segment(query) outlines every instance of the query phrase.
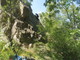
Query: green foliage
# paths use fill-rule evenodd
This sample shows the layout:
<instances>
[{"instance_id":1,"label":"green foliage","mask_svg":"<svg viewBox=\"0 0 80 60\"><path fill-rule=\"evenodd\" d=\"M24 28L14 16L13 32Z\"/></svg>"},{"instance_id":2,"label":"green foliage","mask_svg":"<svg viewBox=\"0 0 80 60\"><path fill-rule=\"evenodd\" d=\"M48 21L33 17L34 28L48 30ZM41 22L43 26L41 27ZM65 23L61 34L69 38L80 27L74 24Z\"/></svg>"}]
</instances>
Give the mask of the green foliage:
<instances>
[{"instance_id":1,"label":"green foliage","mask_svg":"<svg viewBox=\"0 0 80 60\"><path fill-rule=\"evenodd\" d=\"M9 60L10 57L12 56L12 57L16 55L16 54L20 56L32 57L29 55L32 55L32 53L28 52L25 51L21 49L21 48L18 44L14 43L13 46L10 46L10 43L6 43L5 41L0 41L0 60Z\"/></svg>"},{"instance_id":2,"label":"green foliage","mask_svg":"<svg viewBox=\"0 0 80 60\"><path fill-rule=\"evenodd\" d=\"M39 52L38 56L42 59L40 60L78 60L80 59L80 55L79 51L80 49L79 45L80 41L79 40L80 36L79 32L80 34L80 28L77 28L80 26L77 24L80 24L79 18L78 18L80 13L78 9L79 7L80 6L76 6L73 1L69 0L62 0L58 2L55 1L57 0L47 0L45 4L46 4L47 10L45 13L43 13L40 15L42 24L44 26L44 30L43 27L38 28L40 29L40 32L44 32L45 37L46 35L45 39L49 40L48 41L46 45L44 43L44 45L46 48L45 48L43 47L38 50L38 54ZM46 56L50 58L52 59L47 59L43 58ZM42 50L40 51L39 50L44 48L46 50L44 51ZM47 50L46 47L49 51L49 54ZM42 53L41 52L41 51L44 52ZM40 52L41 53L41 54L40 56ZM36 49L38 49L37 47Z\"/></svg>"},{"instance_id":3,"label":"green foliage","mask_svg":"<svg viewBox=\"0 0 80 60\"><path fill-rule=\"evenodd\" d=\"M78 6L71 0L63 0L59 1L53 0L46 0L45 5L47 9L47 11L41 14L40 15L41 22L43 26L44 27L40 26L39 29L39 33L40 33L45 36L42 37L47 40L47 43L45 44L41 42L36 42L33 47L31 51L28 52L28 50L24 52L21 49L18 45L14 43L13 47L8 47L4 49L4 47L6 43L2 42L0 42L0 60L6 60L6 59L8 60L9 56L13 55L15 54L12 49L16 49L14 50L18 51L18 54L22 54L22 53L26 55L27 56L31 56L35 57L35 60L80 60L80 51L79 53L80 49L80 25L79 27L80 23L80 16L79 18L80 12L80 6ZM4 23L7 19L8 22L10 19L10 17L4 13L3 19ZM4 10L5 10L10 7L8 6L10 5L7 6L8 5L4 6ZM13 15L13 13L15 10L13 11L9 10ZM7 1L8 4L11 2ZM10 6L13 7L14 7L14 5ZM25 0L24 1L26 4Z\"/></svg>"},{"instance_id":4,"label":"green foliage","mask_svg":"<svg viewBox=\"0 0 80 60\"><path fill-rule=\"evenodd\" d=\"M9 56L14 55L14 53L11 48L12 47L8 48L7 47L5 44L7 44L3 41L1 42L0 43L0 60L9 60Z\"/></svg>"}]
</instances>

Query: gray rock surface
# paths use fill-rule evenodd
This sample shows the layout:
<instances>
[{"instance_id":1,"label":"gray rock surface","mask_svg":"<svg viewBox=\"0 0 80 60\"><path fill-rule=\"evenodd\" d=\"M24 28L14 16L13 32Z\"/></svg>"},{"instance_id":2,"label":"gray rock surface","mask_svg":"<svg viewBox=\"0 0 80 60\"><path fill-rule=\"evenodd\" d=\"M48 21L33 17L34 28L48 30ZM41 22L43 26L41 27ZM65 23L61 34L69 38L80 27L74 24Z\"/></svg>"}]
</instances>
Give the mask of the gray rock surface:
<instances>
[{"instance_id":1,"label":"gray rock surface","mask_svg":"<svg viewBox=\"0 0 80 60\"><path fill-rule=\"evenodd\" d=\"M15 10L14 14L9 13L11 12L6 11L9 16L10 14L13 18L13 21L11 21L11 26L10 24L9 28L5 29L6 30L5 33L6 37L7 36L11 43L13 40L19 44L29 44L33 43L37 41L41 41L42 40L42 36L41 35L37 33L38 29L37 25L41 24L40 23L39 21L33 13L31 8L30 5L26 5L22 2L20 0L19 5L20 6L16 9ZM3 3L3 0L1 0L3 4L1 5L3 6L7 3ZM18 15L17 16L17 14L18 14Z\"/></svg>"}]
</instances>

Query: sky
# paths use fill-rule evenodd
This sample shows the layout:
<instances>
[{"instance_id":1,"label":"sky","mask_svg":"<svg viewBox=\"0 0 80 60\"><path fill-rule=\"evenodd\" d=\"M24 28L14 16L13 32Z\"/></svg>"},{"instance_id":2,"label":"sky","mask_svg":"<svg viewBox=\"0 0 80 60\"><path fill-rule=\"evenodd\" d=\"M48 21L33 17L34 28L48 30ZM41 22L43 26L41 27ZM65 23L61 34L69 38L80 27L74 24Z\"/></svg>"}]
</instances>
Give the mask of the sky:
<instances>
[{"instance_id":1,"label":"sky","mask_svg":"<svg viewBox=\"0 0 80 60\"><path fill-rule=\"evenodd\" d=\"M31 6L34 14L37 13L45 12L46 10L45 6L44 5L45 0L33 0L32 5L33 6Z\"/></svg>"}]
</instances>

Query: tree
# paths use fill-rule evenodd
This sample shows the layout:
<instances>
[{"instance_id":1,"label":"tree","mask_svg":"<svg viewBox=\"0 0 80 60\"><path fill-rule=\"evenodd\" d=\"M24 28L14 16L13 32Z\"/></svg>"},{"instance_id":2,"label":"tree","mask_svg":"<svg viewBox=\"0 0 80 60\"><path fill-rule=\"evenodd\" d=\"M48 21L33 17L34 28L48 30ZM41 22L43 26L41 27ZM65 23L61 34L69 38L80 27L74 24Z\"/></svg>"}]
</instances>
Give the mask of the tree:
<instances>
[{"instance_id":1,"label":"tree","mask_svg":"<svg viewBox=\"0 0 80 60\"><path fill-rule=\"evenodd\" d=\"M80 59L80 55L79 57L80 53L78 51L80 50L79 48L79 44L78 44L79 42L80 44L79 39L80 41L79 36L80 38L79 33L80 28L79 30L78 26L79 28L78 24L80 24L80 23L76 21L79 21L79 17L78 19L80 12L79 14L79 6L75 6L77 5L73 2L75 1L69 0L62 0L57 2L56 0L46 0L45 6L47 7L47 11L41 14L41 20L42 24L44 27L44 29L40 31L44 32L47 37L46 37L48 40L47 46L45 47L49 48L49 54L46 55L51 58L53 60L77 60L75 59L79 60ZM44 54L41 56L45 56Z\"/></svg>"},{"instance_id":2,"label":"tree","mask_svg":"<svg viewBox=\"0 0 80 60\"><path fill-rule=\"evenodd\" d=\"M45 36L42 36L44 38L42 39L40 40L37 38L38 36L41 37L41 35L37 34L37 32L34 32L37 30L37 26L35 25L39 24L39 21L35 19L37 18L32 14L29 15L29 13L32 13L32 10L29 10L26 7L25 3L28 3L24 1L26 0L24 0L21 2L24 3L24 5L22 4L23 8L20 8L19 11L15 9L12 10L12 7L13 9L16 4L16 7L20 7L19 3L18 5L17 3L21 1L17 1L15 5L14 6L14 2L9 0L6 0L6 3L8 4L2 4L3 8L3 11L6 11L5 13L3 12L3 19L1 19L2 26L7 26L7 29L4 30L7 30L7 34L8 38L12 38L11 34L12 34L13 36L16 30L18 32L14 35L16 36L19 37L20 41L21 42L34 43L33 52L34 50L33 56L34 54L35 59L40 60L79 60L80 58L80 40L79 42L80 38L80 29L79 24L80 26L80 20L79 22L80 18L79 16L80 14L80 7L74 3L76 2L72 0L46 0L45 4L44 4L47 9L45 13L44 11L41 15L40 13L40 17L42 25L40 27L39 25L39 30L38 34L39 33L43 35ZM43 40L48 41L45 43L39 41L44 41ZM30 6L30 4L26 5L31 9ZM17 11L21 13L17 14L14 12L18 12ZM13 34L9 32L12 32L10 31L14 32ZM26 11L28 15L25 14ZM28 31L26 34L25 31ZM10 8L9 10L6 8ZM8 5L13 4L10 6ZM8 23L8 25L5 24ZM24 38L28 37L27 38L27 39ZM28 18L31 17L33 18ZM14 39L17 40L19 39ZM17 0L13 0L15 1ZM34 17L34 21L33 19ZM13 29L14 31L12 31ZM10 41L12 41L11 39ZM26 23L27 22L29 23ZM17 29L14 29L15 28ZM26 29L27 28L29 29ZM33 41L34 40L36 41Z\"/></svg>"}]
</instances>

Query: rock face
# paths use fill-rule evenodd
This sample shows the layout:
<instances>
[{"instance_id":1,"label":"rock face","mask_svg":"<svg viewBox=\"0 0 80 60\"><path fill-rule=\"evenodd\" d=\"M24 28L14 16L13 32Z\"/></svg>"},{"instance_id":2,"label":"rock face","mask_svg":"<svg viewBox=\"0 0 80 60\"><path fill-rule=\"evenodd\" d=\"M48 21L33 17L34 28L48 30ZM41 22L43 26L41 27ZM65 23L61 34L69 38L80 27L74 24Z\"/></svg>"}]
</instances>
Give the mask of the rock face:
<instances>
[{"instance_id":1,"label":"rock face","mask_svg":"<svg viewBox=\"0 0 80 60\"><path fill-rule=\"evenodd\" d=\"M43 40L41 35L37 33L38 27L36 26L40 24L40 22L39 21L32 12L32 10L30 6L29 5L25 5L21 0L19 3L19 9L16 9L16 10L13 16L14 18L14 22L13 20L12 24L9 29L6 30L6 36L8 36L9 40L11 38L10 42L11 41L13 40L20 44L28 44L33 43L37 41L42 41ZM17 12L19 15L19 17L16 16ZM4 3L2 6L5 5ZM4 0L0 0L2 1ZM8 11L8 13L9 13L9 12ZM9 35L9 33L10 33L10 34Z\"/></svg>"}]
</instances>

